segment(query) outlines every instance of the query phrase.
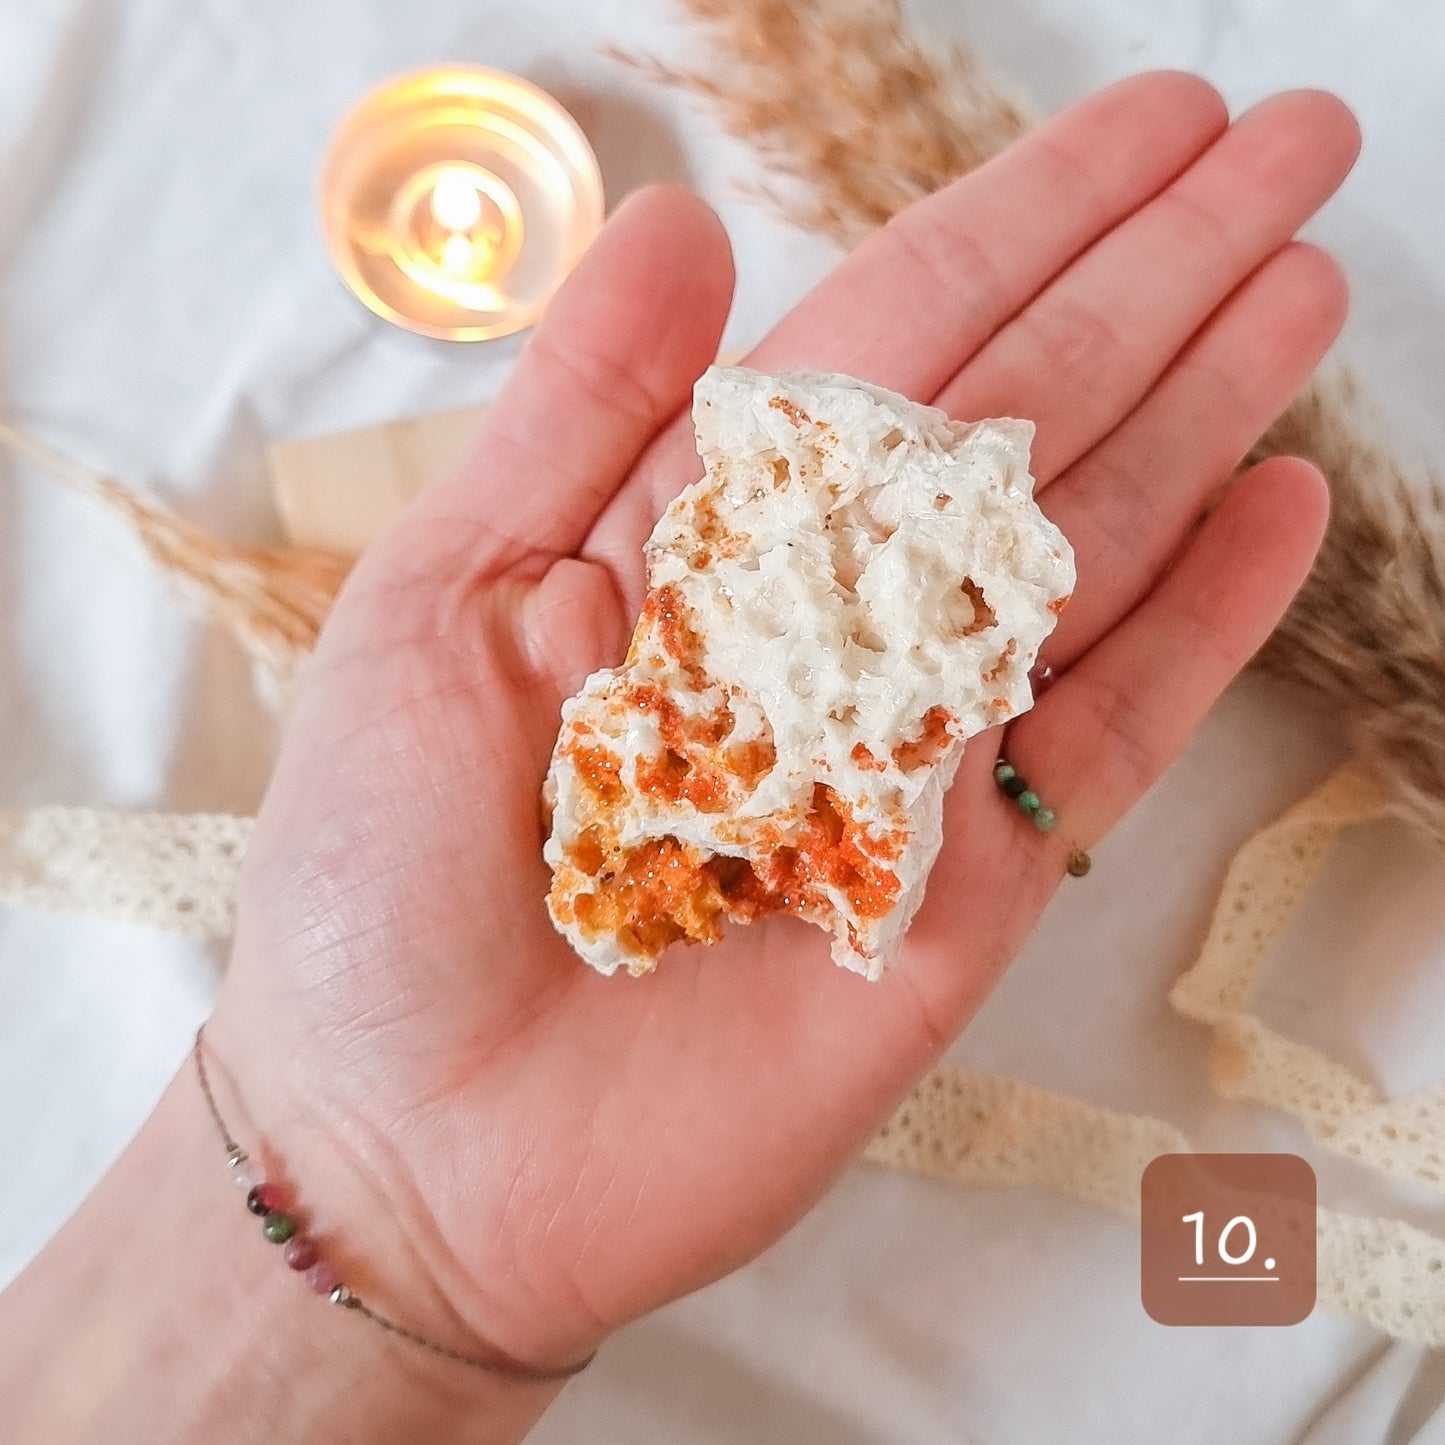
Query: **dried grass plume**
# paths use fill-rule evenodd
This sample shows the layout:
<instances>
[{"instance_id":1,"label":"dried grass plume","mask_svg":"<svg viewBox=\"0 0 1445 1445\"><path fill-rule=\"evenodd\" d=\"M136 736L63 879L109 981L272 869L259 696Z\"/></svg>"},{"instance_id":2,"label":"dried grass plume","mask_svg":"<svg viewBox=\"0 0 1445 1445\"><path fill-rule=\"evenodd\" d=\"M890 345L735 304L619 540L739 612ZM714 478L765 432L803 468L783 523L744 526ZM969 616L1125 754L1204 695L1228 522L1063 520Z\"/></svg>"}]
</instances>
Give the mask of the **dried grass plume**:
<instances>
[{"instance_id":1,"label":"dried grass plume","mask_svg":"<svg viewBox=\"0 0 1445 1445\"><path fill-rule=\"evenodd\" d=\"M78 462L19 427L0 418L0 444L37 464L47 476L119 513L157 564L173 576L198 605L232 632L263 671L262 678L273 701L288 690L313 649L319 630L352 563L325 551L298 548L270 549L236 547L213 537L117 481Z\"/></svg>"},{"instance_id":2,"label":"dried grass plume","mask_svg":"<svg viewBox=\"0 0 1445 1445\"><path fill-rule=\"evenodd\" d=\"M1342 369L1322 370L1262 439L1251 459L1275 453L1303 456L1316 464L1331 482L1333 513L1326 541L1304 588L1256 660L1257 668L1303 686L1340 725L1359 757L1388 785L1403 811L1445 847L1445 491L1437 477L1412 473L1390 454L1355 380Z\"/></svg>"},{"instance_id":3,"label":"dried grass plume","mask_svg":"<svg viewBox=\"0 0 1445 1445\"><path fill-rule=\"evenodd\" d=\"M924 45L907 33L895 0L678 0L682 9L703 25L714 46L704 67L687 69L611 50L614 57L666 84L700 95L713 105L728 132L750 144L779 179L756 187L787 219L851 247L897 212L988 159L1023 134L1030 120L962 47Z\"/></svg>"}]
</instances>

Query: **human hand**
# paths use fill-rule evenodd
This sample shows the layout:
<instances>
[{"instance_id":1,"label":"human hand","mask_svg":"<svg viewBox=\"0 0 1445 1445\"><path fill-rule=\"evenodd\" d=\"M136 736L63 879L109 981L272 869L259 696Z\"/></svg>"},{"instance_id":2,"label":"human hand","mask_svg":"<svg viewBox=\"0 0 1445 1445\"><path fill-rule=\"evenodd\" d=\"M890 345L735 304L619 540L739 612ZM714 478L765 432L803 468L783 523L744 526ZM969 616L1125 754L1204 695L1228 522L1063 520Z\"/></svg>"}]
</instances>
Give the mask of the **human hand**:
<instances>
[{"instance_id":1,"label":"human hand","mask_svg":"<svg viewBox=\"0 0 1445 1445\"><path fill-rule=\"evenodd\" d=\"M1166 73L1124 81L1058 118L979 171L912 209L847 258L751 355L751 365L843 370L965 416L1033 417L1039 502L1076 548L1078 591L1044 655L1062 678L1008 733L1008 753L1061 816L1053 836L1030 829L991 784L997 738L971 742L947 804L944 847L898 966L876 985L833 966L824 934L784 917L734 931L713 950L672 949L651 977L603 979L581 964L548 922L539 794L563 699L622 654L643 593L641 545L662 506L700 472L684 411L695 378L715 356L733 285L727 243L716 218L692 196L655 188L629 199L552 305L458 473L434 485L356 568L325 630L245 863L235 959L209 1034L257 1127L272 1141L353 1278L432 1333L476 1338L532 1365L574 1361L620 1323L724 1273L765 1247L818 1197L971 1016L1059 883L1070 841L1092 846L1174 758L1218 694L1264 640L1308 571L1327 513L1323 480L1304 462L1276 459L1250 471L1199 521L1232 469L1313 368L1343 321L1345 288L1333 261L1290 238L1350 169L1359 137L1342 105L1314 92L1274 97L1228 127L1222 102L1201 80Z\"/></svg>"}]
</instances>

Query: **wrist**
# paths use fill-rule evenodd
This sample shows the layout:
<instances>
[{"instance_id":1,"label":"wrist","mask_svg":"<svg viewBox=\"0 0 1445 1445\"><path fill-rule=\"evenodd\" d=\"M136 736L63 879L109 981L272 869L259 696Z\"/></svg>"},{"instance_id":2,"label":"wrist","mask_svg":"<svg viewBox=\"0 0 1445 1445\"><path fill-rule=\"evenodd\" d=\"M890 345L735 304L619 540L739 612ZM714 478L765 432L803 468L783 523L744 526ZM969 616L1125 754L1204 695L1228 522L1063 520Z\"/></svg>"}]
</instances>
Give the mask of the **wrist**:
<instances>
[{"instance_id":1,"label":"wrist","mask_svg":"<svg viewBox=\"0 0 1445 1445\"><path fill-rule=\"evenodd\" d=\"M380 1313L439 1344L496 1364L503 1376L568 1375L591 1357L606 1332L568 1288L526 1267L515 1242L535 1221L506 1209L493 1224L467 1217L472 1198L516 1166L494 1154L486 1119L479 1114L471 1131L440 1123L425 1103L401 1108L390 1101L400 1093L393 1074L414 1059L390 1060L366 1031L333 1034L325 1025L293 1023L282 1002L247 985L258 971L237 958L205 1037L232 1131L283 1189L345 1284ZM506 1100L499 1095L492 1106L505 1112ZM212 1142L225 1169L218 1136Z\"/></svg>"},{"instance_id":2,"label":"wrist","mask_svg":"<svg viewBox=\"0 0 1445 1445\"><path fill-rule=\"evenodd\" d=\"M472 1439L500 1442L521 1439L561 1385L508 1379L435 1356L312 1294L267 1240L237 1194L189 1060L130 1147L74 1217L0 1301L0 1399L5 1399L5 1439L59 1445L86 1439L157 1438L215 1445L273 1437L301 1442Z\"/></svg>"}]
</instances>

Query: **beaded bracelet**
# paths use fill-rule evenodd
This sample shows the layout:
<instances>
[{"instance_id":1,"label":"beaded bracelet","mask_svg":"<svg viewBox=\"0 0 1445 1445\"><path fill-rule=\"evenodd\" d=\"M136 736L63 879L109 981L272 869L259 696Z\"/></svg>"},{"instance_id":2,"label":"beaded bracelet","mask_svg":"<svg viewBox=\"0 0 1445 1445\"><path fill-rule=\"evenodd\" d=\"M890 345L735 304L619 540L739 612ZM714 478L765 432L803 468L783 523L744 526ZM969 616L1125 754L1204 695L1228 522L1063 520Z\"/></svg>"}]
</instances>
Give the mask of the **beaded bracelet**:
<instances>
[{"instance_id":1,"label":"beaded bracelet","mask_svg":"<svg viewBox=\"0 0 1445 1445\"><path fill-rule=\"evenodd\" d=\"M1053 831L1058 821L1054 811L1044 805L1040 796L1022 777L1008 760L1000 754L993 771L994 780L1001 792L1015 803L1021 813L1030 818L1037 829L1045 833ZM1060 679L1051 665L1040 664L1031 671L1030 680L1035 702ZM1066 864L1068 876L1082 878L1091 871L1092 861L1088 853L1076 844L1071 847Z\"/></svg>"},{"instance_id":2,"label":"beaded bracelet","mask_svg":"<svg viewBox=\"0 0 1445 1445\"><path fill-rule=\"evenodd\" d=\"M287 1210L281 1188L264 1179L246 1151L235 1141L218 1108L206 1066L202 1027L197 1030L192 1052L206 1105L224 1146L231 1179L244 1192L247 1210L260 1217L263 1238L283 1247L283 1259L292 1270L302 1273L311 1291L333 1303L360 1314L384 1330L437 1355L489 1373L532 1381L555 1381L568 1379L590 1365L596 1351L574 1366L550 1370L530 1367L503 1357L489 1359L467 1353L424 1336L384 1316L358 1297L340 1278L333 1265L322 1257L318 1243L300 1230L298 1217Z\"/></svg>"},{"instance_id":3,"label":"beaded bracelet","mask_svg":"<svg viewBox=\"0 0 1445 1445\"><path fill-rule=\"evenodd\" d=\"M1015 803L1021 813L1030 818L1037 829L1045 833L1053 831L1057 823L1057 816L1053 810L1045 806L1040 796L1005 758L1000 757L993 769L994 779L1001 792ZM1071 848L1066 865L1068 876L1082 877L1088 874L1092 865L1090 854L1076 845Z\"/></svg>"}]
</instances>

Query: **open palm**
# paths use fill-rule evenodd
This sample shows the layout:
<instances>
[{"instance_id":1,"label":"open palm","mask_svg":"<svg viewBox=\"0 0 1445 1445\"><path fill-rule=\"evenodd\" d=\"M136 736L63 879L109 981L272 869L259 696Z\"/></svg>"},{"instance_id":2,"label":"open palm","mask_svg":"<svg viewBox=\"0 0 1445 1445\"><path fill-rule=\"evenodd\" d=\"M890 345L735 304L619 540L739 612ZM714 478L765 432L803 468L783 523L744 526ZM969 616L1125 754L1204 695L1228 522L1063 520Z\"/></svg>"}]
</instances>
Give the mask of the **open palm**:
<instances>
[{"instance_id":1,"label":"open palm","mask_svg":"<svg viewBox=\"0 0 1445 1445\"><path fill-rule=\"evenodd\" d=\"M947 807L944 849L898 967L874 985L831 964L825 935L785 917L735 931L716 949L673 949L646 979L597 977L553 931L546 912L539 792L563 701L592 669L619 661L643 592L641 545L662 506L700 473L685 413L693 382L715 354L733 287L726 237L700 200L660 187L630 198L551 306L459 474L436 483L355 570L328 624L265 805L243 881L236 959L210 1033L251 1119L273 1142L361 1288L392 1297L433 1333L468 1331L524 1361L559 1363L581 1356L612 1327L737 1265L767 1244L815 1200L971 1015L1061 879L1070 842L1094 843L1173 758L1214 699L1270 631L1309 567L1327 512L1323 481L1303 462L1276 459L1245 475L1201 518L1240 458L1313 368L1343 320L1345 288L1331 260L1290 238L1349 170L1358 136L1343 106L1314 92L1275 97L1229 126L1221 100L1200 80L1162 73L1127 81L1094 97L891 224L838 267L752 354L752 365L843 370L969 418L1006 413L1035 419L1038 498L1077 550L1077 596L1044 654L1062 678L1009 732L1008 753L1061 815L1056 835L1035 833L991 787L997 737L970 743Z\"/></svg>"}]
</instances>

